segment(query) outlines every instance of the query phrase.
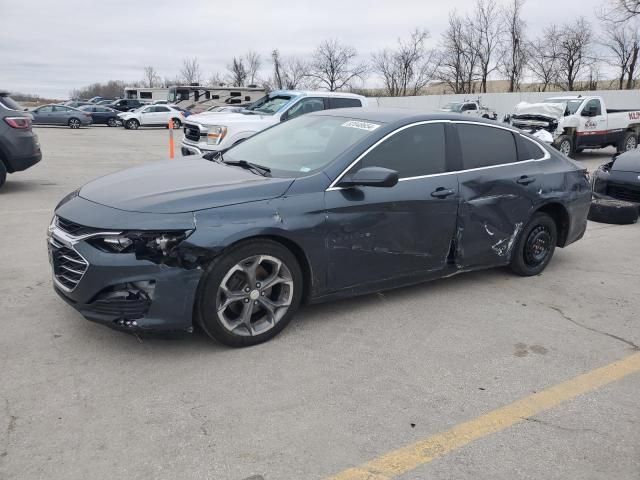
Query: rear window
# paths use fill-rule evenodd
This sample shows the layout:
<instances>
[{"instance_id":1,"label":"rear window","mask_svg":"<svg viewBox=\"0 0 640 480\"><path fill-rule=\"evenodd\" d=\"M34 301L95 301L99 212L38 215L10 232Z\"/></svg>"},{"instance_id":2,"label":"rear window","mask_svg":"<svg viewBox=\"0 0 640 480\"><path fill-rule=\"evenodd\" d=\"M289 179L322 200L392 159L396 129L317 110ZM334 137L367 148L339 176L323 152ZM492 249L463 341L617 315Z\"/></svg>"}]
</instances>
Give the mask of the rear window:
<instances>
[{"instance_id":1,"label":"rear window","mask_svg":"<svg viewBox=\"0 0 640 480\"><path fill-rule=\"evenodd\" d=\"M518 151L520 160L538 160L544 158L545 153L541 147L537 145L534 141L528 138L523 136L519 136L518 141Z\"/></svg>"},{"instance_id":2,"label":"rear window","mask_svg":"<svg viewBox=\"0 0 640 480\"><path fill-rule=\"evenodd\" d=\"M481 125L471 124L458 124L457 129L461 147L463 159L463 169L471 169L513 163L518 161L518 159L514 137L511 131L505 129Z\"/></svg>"},{"instance_id":3,"label":"rear window","mask_svg":"<svg viewBox=\"0 0 640 480\"><path fill-rule=\"evenodd\" d=\"M0 94L0 103L7 108L11 110L15 110L20 111L24 110L24 108L10 97L11 96Z\"/></svg>"},{"instance_id":4,"label":"rear window","mask_svg":"<svg viewBox=\"0 0 640 480\"><path fill-rule=\"evenodd\" d=\"M351 98L329 98L329 109L347 108L354 107L362 107L362 103L359 99Z\"/></svg>"}]
</instances>

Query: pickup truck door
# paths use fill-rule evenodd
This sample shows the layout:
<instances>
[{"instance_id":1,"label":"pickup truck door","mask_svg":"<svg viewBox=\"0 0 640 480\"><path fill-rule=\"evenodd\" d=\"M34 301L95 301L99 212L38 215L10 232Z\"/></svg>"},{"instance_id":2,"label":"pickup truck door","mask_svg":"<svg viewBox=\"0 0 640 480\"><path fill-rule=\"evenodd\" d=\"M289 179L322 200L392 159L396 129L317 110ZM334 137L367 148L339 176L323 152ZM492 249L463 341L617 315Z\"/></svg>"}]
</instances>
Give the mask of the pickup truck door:
<instances>
[{"instance_id":1,"label":"pickup truck door","mask_svg":"<svg viewBox=\"0 0 640 480\"><path fill-rule=\"evenodd\" d=\"M601 102L599 99L591 99L586 102L581 111L580 118L575 147L579 149L591 146L597 147L603 145L608 141L607 136L607 121L606 112L603 113Z\"/></svg>"},{"instance_id":2,"label":"pickup truck door","mask_svg":"<svg viewBox=\"0 0 640 480\"><path fill-rule=\"evenodd\" d=\"M461 111L462 114L471 115L477 115L477 105L474 103L466 103L462 106Z\"/></svg>"}]
</instances>

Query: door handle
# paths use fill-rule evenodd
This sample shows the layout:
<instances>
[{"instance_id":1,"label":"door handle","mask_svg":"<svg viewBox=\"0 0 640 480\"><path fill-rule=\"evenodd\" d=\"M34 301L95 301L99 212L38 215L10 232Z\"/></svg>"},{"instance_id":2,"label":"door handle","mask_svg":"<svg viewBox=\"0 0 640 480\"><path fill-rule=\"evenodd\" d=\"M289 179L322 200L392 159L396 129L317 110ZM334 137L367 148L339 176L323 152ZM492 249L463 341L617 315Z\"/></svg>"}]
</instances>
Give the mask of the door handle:
<instances>
[{"instance_id":1,"label":"door handle","mask_svg":"<svg viewBox=\"0 0 640 480\"><path fill-rule=\"evenodd\" d=\"M437 198L445 198L451 195L455 194L455 191L450 189L446 189L443 187L438 187L435 191L431 192L431 196Z\"/></svg>"},{"instance_id":2,"label":"door handle","mask_svg":"<svg viewBox=\"0 0 640 480\"><path fill-rule=\"evenodd\" d=\"M519 184L523 185L527 185L534 182L535 181L535 177L531 177L524 175L517 180L515 181Z\"/></svg>"}]
</instances>

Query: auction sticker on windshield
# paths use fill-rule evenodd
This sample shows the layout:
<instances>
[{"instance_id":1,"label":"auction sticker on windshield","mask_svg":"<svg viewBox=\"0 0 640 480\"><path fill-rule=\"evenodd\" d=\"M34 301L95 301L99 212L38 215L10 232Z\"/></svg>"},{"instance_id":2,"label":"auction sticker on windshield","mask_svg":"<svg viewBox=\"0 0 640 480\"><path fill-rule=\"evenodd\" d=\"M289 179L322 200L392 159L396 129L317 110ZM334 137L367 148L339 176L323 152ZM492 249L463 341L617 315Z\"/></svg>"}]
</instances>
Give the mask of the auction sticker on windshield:
<instances>
[{"instance_id":1,"label":"auction sticker on windshield","mask_svg":"<svg viewBox=\"0 0 640 480\"><path fill-rule=\"evenodd\" d=\"M368 131L373 131L380 127L380 125L378 124L371 123L360 121L355 121L351 120L353 121L348 121L342 124L341 126L345 127L354 128L360 129Z\"/></svg>"}]
</instances>

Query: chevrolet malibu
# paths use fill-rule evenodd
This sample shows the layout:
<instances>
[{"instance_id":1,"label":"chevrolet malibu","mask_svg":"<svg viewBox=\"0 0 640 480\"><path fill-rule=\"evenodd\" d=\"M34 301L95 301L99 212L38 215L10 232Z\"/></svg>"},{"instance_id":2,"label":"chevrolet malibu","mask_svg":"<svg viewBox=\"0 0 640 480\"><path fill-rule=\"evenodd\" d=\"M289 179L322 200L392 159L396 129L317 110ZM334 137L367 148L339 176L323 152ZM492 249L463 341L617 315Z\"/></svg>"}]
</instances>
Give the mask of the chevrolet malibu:
<instances>
[{"instance_id":1,"label":"chevrolet malibu","mask_svg":"<svg viewBox=\"0 0 640 480\"><path fill-rule=\"evenodd\" d=\"M308 114L266 130L225 151L194 160L167 161L123 171L95 180L62 199L47 233L55 291L89 320L130 332L191 331L196 321L209 336L232 347L247 346L269 340L285 328L302 302L320 302L418 283L472 270L506 266L522 276L538 275L549 263L556 247L565 247L584 235L591 195L587 172L568 158L520 131L488 121L453 115L426 115L403 110L342 109Z\"/></svg>"}]
</instances>

